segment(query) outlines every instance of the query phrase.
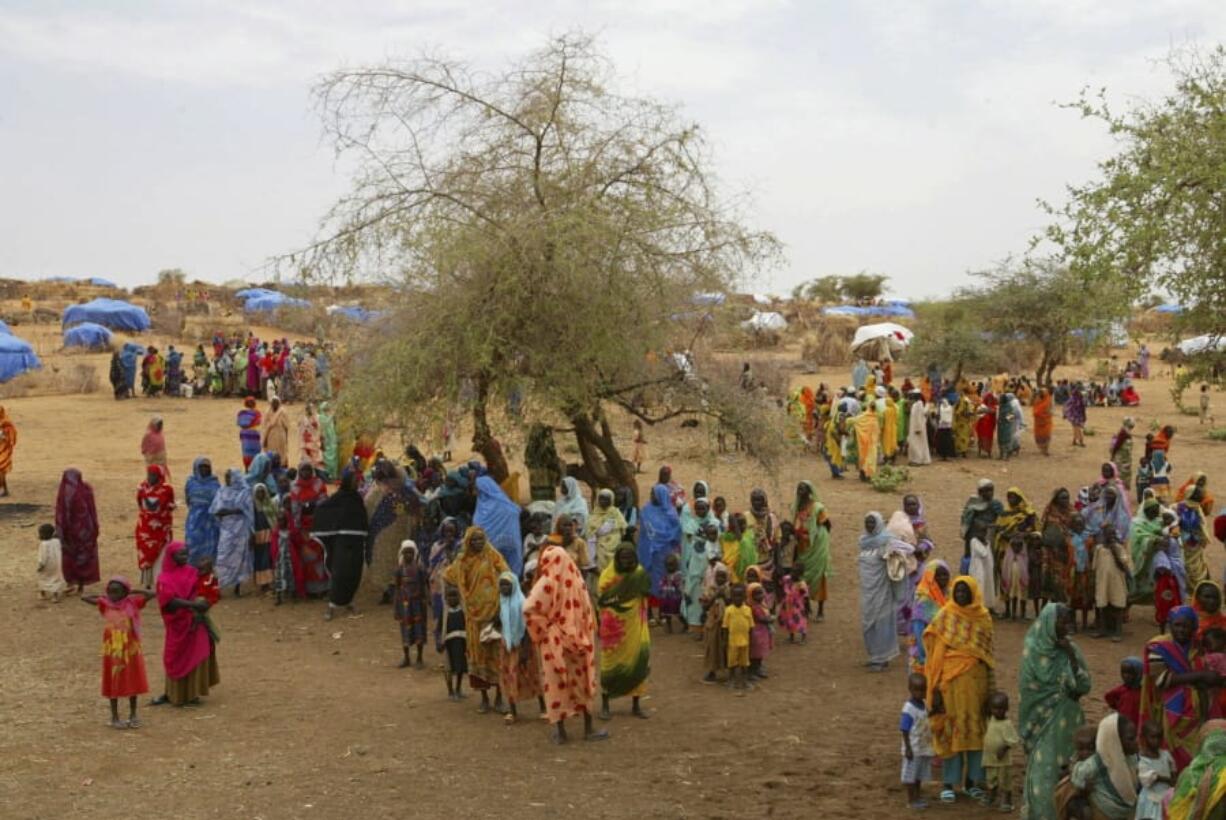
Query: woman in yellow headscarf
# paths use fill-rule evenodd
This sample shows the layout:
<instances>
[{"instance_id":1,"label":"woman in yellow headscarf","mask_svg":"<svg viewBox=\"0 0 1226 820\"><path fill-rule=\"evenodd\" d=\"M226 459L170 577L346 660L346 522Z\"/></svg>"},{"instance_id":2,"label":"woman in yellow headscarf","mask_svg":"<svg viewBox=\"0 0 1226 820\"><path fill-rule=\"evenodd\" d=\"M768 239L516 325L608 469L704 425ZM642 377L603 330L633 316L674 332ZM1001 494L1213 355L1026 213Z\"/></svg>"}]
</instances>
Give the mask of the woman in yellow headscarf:
<instances>
[{"instance_id":1,"label":"woman in yellow headscarf","mask_svg":"<svg viewBox=\"0 0 1226 820\"><path fill-rule=\"evenodd\" d=\"M979 402L972 386L968 383L964 383L957 402L954 408L953 431L956 456L962 457L967 456L971 444L973 427Z\"/></svg>"},{"instance_id":2,"label":"woman in yellow headscarf","mask_svg":"<svg viewBox=\"0 0 1226 820\"><path fill-rule=\"evenodd\" d=\"M927 701L935 754L943 759L944 789L940 795L943 802L955 802L955 788L964 786L966 795L977 800L983 796L984 775L982 765L983 738L986 728L987 700L994 687L993 622L976 580L968 575L954 579L951 595L924 632L923 639L928 690Z\"/></svg>"},{"instance_id":3,"label":"woman in yellow headscarf","mask_svg":"<svg viewBox=\"0 0 1226 820\"><path fill-rule=\"evenodd\" d=\"M11 471L13 464L13 454L17 439L17 429L9 417L5 408L0 407L0 497L7 497L9 493L7 486L7 474Z\"/></svg>"},{"instance_id":4,"label":"woman in yellow headscarf","mask_svg":"<svg viewBox=\"0 0 1226 820\"><path fill-rule=\"evenodd\" d=\"M887 462L892 463L899 448L898 432L899 414L897 405L892 395L887 394L884 401L884 408L882 416L881 445L882 455Z\"/></svg>"},{"instance_id":5,"label":"woman in yellow headscarf","mask_svg":"<svg viewBox=\"0 0 1226 820\"><path fill-rule=\"evenodd\" d=\"M1004 512L996 518L996 540L993 546L993 555L997 578L999 578L999 569L1002 565L1004 553L1008 549L1011 537L1015 534L1027 533L1036 531L1038 520L1036 510L1028 501L1018 487L1009 487L1006 493L1006 500Z\"/></svg>"},{"instance_id":6,"label":"woman in yellow headscarf","mask_svg":"<svg viewBox=\"0 0 1226 820\"><path fill-rule=\"evenodd\" d=\"M499 687L500 639L482 641L482 632L500 613L499 577L509 569L500 553L490 545L483 529L473 526L466 531L460 553L443 574L445 582L458 588L465 612L466 650L471 689L480 690L482 701L479 711L488 712L490 708L488 689L492 687L496 690L495 708L501 707L501 691Z\"/></svg>"},{"instance_id":7,"label":"woman in yellow headscarf","mask_svg":"<svg viewBox=\"0 0 1226 820\"><path fill-rule=\"evenodd\" d=\"M881 432L873 401L867 401L862 412L854 418L853 429L856 439L859 471L862 480L872 479L876 472L881 436Z\"/></svg>"}]
</instances>

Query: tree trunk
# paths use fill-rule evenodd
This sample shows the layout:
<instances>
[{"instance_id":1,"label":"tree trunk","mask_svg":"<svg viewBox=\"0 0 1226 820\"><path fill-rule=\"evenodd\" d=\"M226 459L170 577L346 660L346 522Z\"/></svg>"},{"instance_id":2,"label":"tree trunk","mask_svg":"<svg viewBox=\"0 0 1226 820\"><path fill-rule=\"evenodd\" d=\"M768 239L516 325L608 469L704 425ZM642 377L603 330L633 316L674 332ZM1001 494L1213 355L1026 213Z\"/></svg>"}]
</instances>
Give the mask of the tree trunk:
<instances>
[{"instance_id":1,"label":"tree trunk","mask_svg":"<svg viewBox=\"0 0 1226 820\"><path fill-rule=\"evenodd\" d=\"M1044 377L1045 373L1049 375L1054 366L1050 353L1045 349L1041 360L1035 373L1036 379L1036 387L1041 387L1045 385Z\"/></svg>"},{"instance_id":2,"label":"tree trunk","mask_svg":"<svg viewBox=\"0 0 1226 820\"><path fill-rule=\"evenodd\" d=\"M487 408L489 392L488 378L483 374L479 374L476 379L476 389L477 393L472 409L474 428L472 444L474 450L482 455L491 477L501 485L511 474L501 446L493 436L487 419Z\"/></svg>"},{"instance_id":3,"label":"tree trunk","mask_svg":"<svg viewBox=\"0 0 1226 820\"><path fill-rule=\"evenodd\" d=\"M639 500L639 493L633 465L621 455L616 446L607 420L601 417L598 422L587 411L575 410L569 414L583 462L579 467L568 472L596 489L607 488L615 491L622 486L630 487L637 508Z\"/></svg>"},{"instance_id":4,"label":"tree trunk","mask_svg":"<svg viewBox=\"0 0 1226 820\"><path fill-rule=\"evenodd\" d=\"M963 371L963 362L959 360L956 367L953 383L956 387L961 383Z\"/></svg>"}]
</instances>

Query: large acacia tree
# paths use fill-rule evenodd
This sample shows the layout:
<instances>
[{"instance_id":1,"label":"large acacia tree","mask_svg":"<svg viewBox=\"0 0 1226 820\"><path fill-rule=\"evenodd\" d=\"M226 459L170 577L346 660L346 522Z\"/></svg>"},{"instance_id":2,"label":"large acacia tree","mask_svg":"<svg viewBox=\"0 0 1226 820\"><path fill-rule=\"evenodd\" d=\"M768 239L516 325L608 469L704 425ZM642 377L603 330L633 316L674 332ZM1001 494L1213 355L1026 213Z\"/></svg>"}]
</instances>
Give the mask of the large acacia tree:
<instances>
[{"instance_id":1,"label":"large acacia tree","mask_svg":"<svg viewBox=\"0 0 1226 820\"><path fill-rule=\"evenodd\" d=\"M576 434L587 481L600 486L635 485L614 441L604 407L614 402L650 422L685 412L718 412L706 386L685 378L669 353L691 346L702 325L687 309L693 293L725 290L779 252L773 236L744 227L737 201L719 196L702 132L670 106L616 92L611 67L586 35L565 35L499 73L479 73L462 64L434 57L339 71L322 79L315 92L326 130L340 154L357 165L352 188L326 216L318 241L283 261L311 276L390 279L404 293L400 308L358 352L345 394L349 411L374 426L391 418L411 426L461 403L473 414L474 443L498 478L508 472L489 421L492 402L513 388L527 391L529 404L565 418ZM640 397L664 385L667 406L648 406Z\"/></svg>"}]
</instances>

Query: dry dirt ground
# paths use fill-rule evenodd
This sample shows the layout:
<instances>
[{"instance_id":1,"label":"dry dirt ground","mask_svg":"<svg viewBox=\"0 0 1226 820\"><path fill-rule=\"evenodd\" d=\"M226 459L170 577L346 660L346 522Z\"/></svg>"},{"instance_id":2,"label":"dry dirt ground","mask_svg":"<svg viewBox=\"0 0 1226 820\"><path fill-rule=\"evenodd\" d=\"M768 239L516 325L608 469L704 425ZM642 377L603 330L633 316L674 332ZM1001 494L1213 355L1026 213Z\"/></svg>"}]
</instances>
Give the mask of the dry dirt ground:
<instances>
[{"instance_id":1,"label":"dry dirt ground","mask_svg":"<svg viewBox=\"0 0 1226 820\"><path fill-rule=\"evenodd\" d=\"M825 623L812 628L807 646L780 645L768 663L772 677L744 699L700 682L701 647L686 636L655 634L648 721L631 720L619 703L608 742L555 748L539 721L506 728L499 717L476 715L474 701L450 703L439 671L400 671L398 637L388 609L366 600L361 616L325 624L319 602L281 606L257 597L227 598L213 611L224 636L219 649L222 683L199 709L143 708L144 729L119 732L106 727L106 703L98 697L100 621L95 612L72 599L58 605L38 602L33 584L38 523L52 520L56 485L64 467L78 466L95 488L102 524L101 573L134 575L134 492L142 474L139 441L149 415L165 417L172 473L179 492L193 457L207 453L218 471L238 463L233 401L112 400L107 389L94 394L11 399L5 402L20 431L11 497L0 503L0 605L6 625L0 632L6 679L0 690L0 816L21 818L154 816L259 818L549 816L570 808L589 818L885 817L905 812L899 769L898 713L906 694L902 663L877 676L863 671L855 568L856 536L865 511L898 509L901 497L878 494L853 479L835 483L814 456L795 456L774 476L765 476L743 456L712 457L706 450L707 433L674 428L649 430L652 464L669 461L682 482L703 478L741 510L753 486L765 486L777 510L785 506L798 479L814 478L833 518L836 579ZM974 459L916 469L909 487L924 499L938 555L954 561L959 510L981 476L992 477L1000 488L1019 485L1040 510L1056 486L1078 487L1094 478L1122 411L1094 410L1088 449L1070 449L1068 427L1059 422L1052 457L1043 459L1028 442L1020 458L1007 463ZM1154 418L1180 424L1172 458L1181 479L1195 469L1226 474L1226 447L1208 440L1194 418L1176 418L1164 381L1141 385L1140 431ZM1121 645L1081 640L1095 678L1086 710L1092 720L1105 711L1100 695L1118 682L1118 658L1137 652L1152 633L1149 610L1138 610ZM1001 624L997 631L998 680L1014 695L1024 624ZM144 640L152 687L161 687L162 626L152 607L146 615ZM953 808L934 806L930 815L961 818L999 816L962 803ZM45 351L52 347L44 331L29 331ZM1218 577L1223 557L1214 546L1212 564ZM106 356L86 358L104 372ZM47 364L62 366L67 358L51 354Z\"/></svg>"}]
</instances>

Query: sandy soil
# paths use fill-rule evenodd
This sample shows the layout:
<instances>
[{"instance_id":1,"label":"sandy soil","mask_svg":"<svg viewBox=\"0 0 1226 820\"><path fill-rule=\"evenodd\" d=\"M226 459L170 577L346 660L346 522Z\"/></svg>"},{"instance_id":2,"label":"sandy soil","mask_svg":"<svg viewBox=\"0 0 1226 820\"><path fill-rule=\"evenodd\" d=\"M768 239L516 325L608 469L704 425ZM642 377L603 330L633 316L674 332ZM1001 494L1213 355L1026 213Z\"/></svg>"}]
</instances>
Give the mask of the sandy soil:
<instances>
[{"instance_id":1,"label":"sandy soil","mask_svg":"<svg viewBox=\"0 0 1226 820\"><path fill-rule=\"evenodd\" d=\"M325 623L318 602L275 607L266 598L225 599L214 612L224 636L219 652L223 683L200 709L143 708L144 729L119 733L106 727L106 704L98 696L100 618L74 599L58 605L37 601L33 580L38 523L51 520L58 477L66 466L78 466L95 488L102 520L102 574L134 574L134 492L143 472L138 443L149 415L164 416L175 485L180 491L193 457L207 453L218 471L238 462L234 401L112 400L106 390L90 395L12 399L5 402L21 432L10 499L0 502L0 603L7 626L0 631L0 651L7 672L0 694L0 789L6 817L125 816L132 811L190 817L480 816L539 817L572 807L587 817L879 817L906 810L900 785L897 716L906 694L902 664L879 676L863 671L854 559L856 534L865 511L898 509L901 497L878 494L853 480L835 483L815 457L794 457L775 476L765 476L743 457L707 455L705 431L650 430L652 465L668 460L683 483L706 477L735 510L745 507L751 487L765 486L777 510L786 506L797 480L814 477L834 519L836 580L826 622L813 628L807 646L781 645L768 663L773 677L744 699L700 682L701 647L688 637L656 633L648 721L632 720L620 705L607 743L554 748L543 724L532 720L508 729L497 716L477 716L474 702L448 703L440 672L398 670L398 637L388 609L366 600L362 616ZM1062 422L1051 458L1042 458L1028 442L1020 459L1006 463L973 459L914 470L909 490L922 494L939 556L955 560L958 512L980 476L991 476L1000 488L1019 485L1040 510L1056 486L1075 488L1094 479L1121 410L1091 412L1089 449L1072 450ZM1196 468L1220 476L1226 467L1226 448L1207 439L1193 418L1176 419L1164 381L1142 385L1141 431L1153 417L1181 424L1172 457L1180 480ZM1104 712L1101 694L1118 682L1117 659L1137 652L1152 632L1149 610L1137 610L1122 645L1082 640L1096 681L1086 709L1092 719ZM997 633L999 679L1013 695L1024 624L1000 624ZM151 685L161 687L162 624L151 608L144 627ZM963 804L930 813L959 818L998 816ZM1211 563L1218 577L1223 555L1214 546ZM87 359L104 371L105 355Z\"/></svg>"}]
</instances>

